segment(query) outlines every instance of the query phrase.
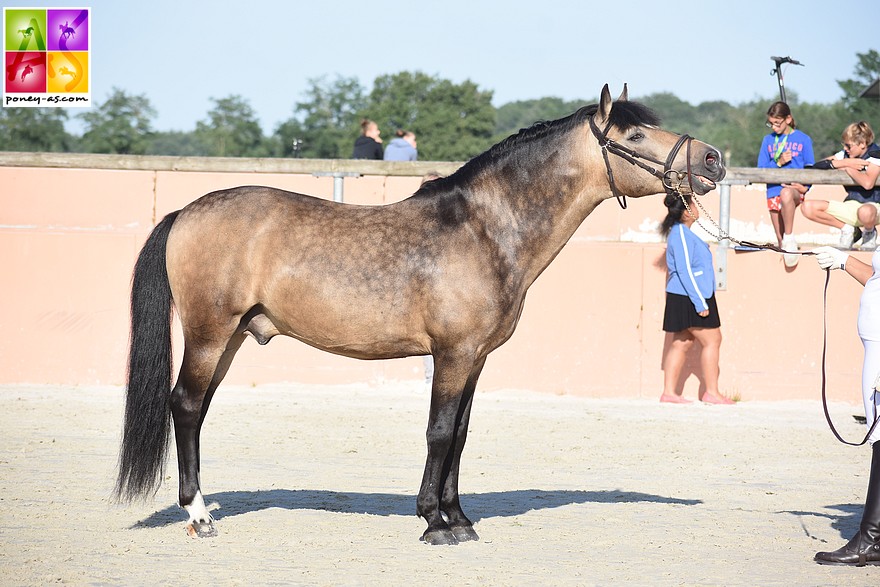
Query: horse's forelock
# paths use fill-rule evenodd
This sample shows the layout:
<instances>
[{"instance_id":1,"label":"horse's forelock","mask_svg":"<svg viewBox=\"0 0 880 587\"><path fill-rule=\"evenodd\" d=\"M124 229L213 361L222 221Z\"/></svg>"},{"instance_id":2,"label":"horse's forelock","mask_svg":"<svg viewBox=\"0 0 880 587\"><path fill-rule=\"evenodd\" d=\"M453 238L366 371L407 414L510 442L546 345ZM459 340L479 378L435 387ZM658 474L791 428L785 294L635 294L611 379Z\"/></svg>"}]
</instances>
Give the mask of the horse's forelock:
<instances>
[{"instance_id":1,"label":"horse's forelock","mask_svg":"<svg viewBox=\"0 0 880 587\"><path fill-rule=\"evenodd\" d=\"M624 101L619 101L613 103L609 118L612 126L620 130L626 130L633 127L640 126L659 127L661 122L659 115L650 108L645 105L638 102ZM580 110L586 111L585 117L592 116L598 109L598 105L591 105Z\"/></svg>"}]
</instances>

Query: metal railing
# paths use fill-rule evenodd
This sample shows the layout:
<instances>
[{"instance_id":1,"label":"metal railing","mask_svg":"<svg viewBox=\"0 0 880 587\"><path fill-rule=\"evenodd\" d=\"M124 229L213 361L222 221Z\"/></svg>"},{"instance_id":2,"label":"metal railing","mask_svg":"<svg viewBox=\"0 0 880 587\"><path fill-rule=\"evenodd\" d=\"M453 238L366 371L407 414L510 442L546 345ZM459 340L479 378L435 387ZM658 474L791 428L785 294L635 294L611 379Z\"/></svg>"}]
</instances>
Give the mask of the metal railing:
<instances>
[{"instance_id":1,"label":"metal railing","mask_svg":"<svg viewBox=\"0 0 880 587\"><path fill-rule=\"evenodd\" d=\"M744 186L752 184L783 183L801 183L807 185L851 185L853 181L846 172L839 170L789 169L778 169L733 167L728 169L727 177L718 184L719 196L719 217L718 222L723 237L729 234L731 211L731 185ZM727 258L731 241L727 238L720 238L716 258L716 288L724 291L727 287ZM880 187L880 176L876 183Z\"/></svg>"},{"instance_id":2,"label":"metal railing","mask_svg":"<svg viewBox=\"0 0 880 587\"><path fill-rule=\"evenodd\" d=\"M367 175L400 176L422 176L430 172L448 175L460 167L463 162L433 162L429 161L401 162L341 159L307 159L118 155L69 153L0 152L0 167L37 167L161 171L278 173L307 174L334 178L333 197L335 201L343 201L343 178ZM718 186L720 202L718 223L724 236L729 233L731 208L731 186L757 184L795 182L816 185L847 185L853 182L843 170L798 170L730 167L725 179ZM730 244L729 238L720 238L716 266L717 289L727 289L727 255Z\"/></svg>"}]
</instances>

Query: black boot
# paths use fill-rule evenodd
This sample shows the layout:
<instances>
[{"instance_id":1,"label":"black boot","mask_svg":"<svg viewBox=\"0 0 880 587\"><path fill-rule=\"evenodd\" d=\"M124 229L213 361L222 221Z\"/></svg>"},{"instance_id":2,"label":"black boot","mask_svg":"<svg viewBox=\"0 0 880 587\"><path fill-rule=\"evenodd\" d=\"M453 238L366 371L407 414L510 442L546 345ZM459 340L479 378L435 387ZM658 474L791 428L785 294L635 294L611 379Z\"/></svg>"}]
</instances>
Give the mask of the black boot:
<instances>
[{"instance_id":1,"label":"black boot","mask_svg":"<svg viewBox=\"0 0 880 587\"><path fill-rule=\"evenodd\" d=\"M865 566L866 565L880 565L880 442L875 442L872 447L873 454L866 500L859 531L844 547L832 552L818 552L813 559L820 564Z\"/></svg>"}]
</instances>

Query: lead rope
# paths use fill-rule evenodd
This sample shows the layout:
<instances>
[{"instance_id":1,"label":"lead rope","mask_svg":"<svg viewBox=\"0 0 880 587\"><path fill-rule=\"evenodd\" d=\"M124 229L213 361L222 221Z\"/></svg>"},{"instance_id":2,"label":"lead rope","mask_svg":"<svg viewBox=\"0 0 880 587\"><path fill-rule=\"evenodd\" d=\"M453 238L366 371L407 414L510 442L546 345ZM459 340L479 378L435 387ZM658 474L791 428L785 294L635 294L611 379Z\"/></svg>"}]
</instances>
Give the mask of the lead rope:
<instances>
[{"instance_id":1,"label":"lead rope","mask_svg":"<svg viewBox=\"0 0 880 587\"><path fill-rule=\"evenodd\" d=\"M872 434L880 421L880 415L877 414L876 401L871 401L874 408L874 420L862 441L857 443L844 440L835 427L832 421L828 408L826 396L826 361L827 339L827 295L830 278L830 269L826 269L826 276L824 288L823 303L823 334L822 367L821 371L822 377L822 383L821 387L823 408L826 420L834 436L842 443L851 446L861 446L865 444ZM879 393L875 389L874 394Z\"/></svg>"},{"instance_id":2,"label":"lead rope","mask_svg":"<svg viewBox=\"0 0 880 587\"><path fill-rule=\"evenodd\" d=\"M823 342L821 372L821 394L824 414L829 427L834 435L841 443L851 446L862 446L867 442L880 421L880 416L877 412L876 401L872 402L874 409L874 420L863 440L857 443L844 440L833 424L828 408L826 390L827 379L826 374L827 330L827 296L831 270L827 268L823 294ZM814 255L811 251L798 251L792 252L786 251L777 246L768 243L763 245L739 240L731 236L718 225L706 211L698 199L693 198L701 212L701 218L706 217L718 232L714 234L704 226L698 218L697 223L711 236L719 241L724 238L743 246L769 250L787 254ZM679 196L688 212L692 213L685 198L678 192ZM879 393L875 388L875 393Z\"/></svg>"},{"instance_id":3,"label":"lead rope","mask_svg":"<svg viewBox=\"0 0 880 587\"><path fill-rule=\"evenodd\" d=\"M696 221L702 229L719 242L724 238L741 246L765 250L770 250L779 253L811 256L815 254L811 251L787 251L775 245L769 243L759 244L748 241L740 240L732 236L719 225L708 213L696 197L691 200L697 205L701 212L700 218ZM689 204L681 193L677 192L687 211L692 214ZM715 229L714 233L704 225L701 221L705 216Z\"/></svg>"}]
</instances>

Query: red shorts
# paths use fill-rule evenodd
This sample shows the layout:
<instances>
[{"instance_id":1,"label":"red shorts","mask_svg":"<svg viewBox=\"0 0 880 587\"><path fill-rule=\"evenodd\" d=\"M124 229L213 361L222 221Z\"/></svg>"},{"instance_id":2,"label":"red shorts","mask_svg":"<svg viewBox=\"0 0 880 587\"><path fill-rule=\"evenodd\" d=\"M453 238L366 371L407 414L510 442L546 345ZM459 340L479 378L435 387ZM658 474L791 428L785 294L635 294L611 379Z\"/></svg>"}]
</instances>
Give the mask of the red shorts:
<instances>
[{"instance_id":1,"label":"red shorts","mask_svg":"<svg viewBox=\"0 0 880 587\"><path fill-rule=\"evenodd\" d=\"M767 207L769 211L781 211L781 206L780 195L779 195L765 199L767 202ZM806 198L806 194L802 194L799 202L803 202Z\"/></svg>"}]
</instances>

